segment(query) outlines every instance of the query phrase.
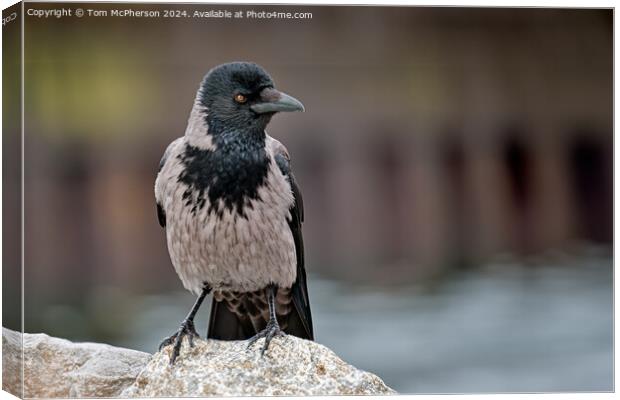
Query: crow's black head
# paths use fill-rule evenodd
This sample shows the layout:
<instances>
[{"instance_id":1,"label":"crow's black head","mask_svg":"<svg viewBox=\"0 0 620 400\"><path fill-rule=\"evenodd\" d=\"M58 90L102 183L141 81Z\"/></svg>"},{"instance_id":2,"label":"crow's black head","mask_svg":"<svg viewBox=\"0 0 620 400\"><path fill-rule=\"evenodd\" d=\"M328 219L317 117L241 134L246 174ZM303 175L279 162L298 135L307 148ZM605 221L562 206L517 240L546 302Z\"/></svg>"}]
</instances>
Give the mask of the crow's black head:
<instances>
[{"instance_id":1,"label":"crow's black head","mask_svg":"<svg viewBox=\"0 0 620 400\"><path fill-rule=\"evenodd\" d=\"M200 101L207 111L207 120L210 132L214 133L230 131L263 131L273 115L277 112L284 111L304 111L303 105L297 100L275 89L273 81L267 72L257 64L245 62L234 62L215 67L206 75L201 85L201 96Z\"/></svg>"}]
</instances>

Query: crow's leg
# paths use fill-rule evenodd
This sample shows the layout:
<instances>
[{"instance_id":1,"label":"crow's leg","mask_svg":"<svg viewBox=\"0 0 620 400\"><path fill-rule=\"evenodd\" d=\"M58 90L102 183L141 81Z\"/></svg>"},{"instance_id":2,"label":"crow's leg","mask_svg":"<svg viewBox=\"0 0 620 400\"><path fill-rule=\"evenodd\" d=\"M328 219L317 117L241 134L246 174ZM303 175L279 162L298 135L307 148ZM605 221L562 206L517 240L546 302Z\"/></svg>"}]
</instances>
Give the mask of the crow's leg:
<instances>
[{"instance_id":1,"label":"crow's leg","mask_svg":"<svg viewBox=\"0 0 620 400\"><path fill-rule=\"evenodd\" d=\"M261 352L261 357L268 348L271 341L275 336L284 336L285 334L280 328L277 320L275 306L275 299L277 288L273 283L265 289L269 308L269 321L264 329L249 340L248 349L260 338L265 338L265 343Z\"/></svg>"},{"instance_id":2,"label":"crow's leg","mask_svg":"<svg viewBox=\"0 0 620 400\"><path fill-rule=\"evenodd\" d=\"M194 338L199 337L199 336L195 329L194 322L194 318L202 303L211 290L212 289L206 283L201 293L197 299L189 313L183 321L178 331L172 335L163 340L159 346L159 350L171 344L174 344L173 350L170 359L170 364L173 365L177 357L179 356L183 338L184 336L188 336L189 343L192 348L194 345Z\"/></svg>"}]
</instances>

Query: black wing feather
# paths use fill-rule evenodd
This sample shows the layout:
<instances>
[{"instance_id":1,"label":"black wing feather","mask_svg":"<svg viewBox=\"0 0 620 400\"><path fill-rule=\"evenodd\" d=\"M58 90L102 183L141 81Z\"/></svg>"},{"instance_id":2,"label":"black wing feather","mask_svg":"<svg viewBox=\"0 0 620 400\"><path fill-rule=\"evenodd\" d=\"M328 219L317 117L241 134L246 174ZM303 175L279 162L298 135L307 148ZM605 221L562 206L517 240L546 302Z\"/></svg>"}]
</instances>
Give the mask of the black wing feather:
<instances>
[{"instance_id":1,"label":"black wing feather","mask_svg":"<svg viewBox=\"0 0 620 400\"><path fill-rule=\"evenodd\" d=\"M304 217L303 201L301 193L290 168L290 163L286 154L279 154L275 157L278 165L283 174L287 177L292 189L295 201L290 210L291 218L289 222L289 226L292 232L296 248L297 268L297 277L292 287L292 297L294 308L288 316L288 326L287 333L310 340L314 340L313 327L306 280L306 274L304 260L304 251L302 231L301 227Z\"/></svg>"},{"instance_id":2,"label":"black wing feather","mask_svg":"<svg viewBox=\"0 0 620 400\"><path fill-rule=\"evenodd\" d=\"M159 202L156 202L157 208L157 215L159 223L163 229L166 225L166 216L165 212L163 208ZM168 156L168 149L166 149L163 156L160 161L158 170L158 174L162 169L165 164L166 161Z\"/></svg>"},{"instance_id":3,"label":"black wing feather","mask_svg":"<svg viewBox=\"0 0 620 400\"><path fill-rule=\"evenodd\" d=\"M157 214L159 223L161 226L161 227L165 228L166 224L166 216L165 211L164 211L162 206L158 203L157 204Z\"/></svg>"}]
</instances>

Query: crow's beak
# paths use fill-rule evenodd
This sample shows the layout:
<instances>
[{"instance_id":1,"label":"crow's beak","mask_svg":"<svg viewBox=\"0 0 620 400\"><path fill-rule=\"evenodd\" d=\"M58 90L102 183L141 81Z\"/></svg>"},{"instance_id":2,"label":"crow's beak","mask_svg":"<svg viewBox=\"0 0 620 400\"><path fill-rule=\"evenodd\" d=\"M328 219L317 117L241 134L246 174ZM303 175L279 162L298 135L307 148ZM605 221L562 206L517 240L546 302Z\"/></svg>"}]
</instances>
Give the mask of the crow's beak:
<instances>
[{"instance_id":1,"label":"crow's beak","mask_svg":"<svg viewBox=\"0 0 620 400\"><path fill-rule=\"evenodd\" d=\"M265 88L260 92L261 102L251 105L251 109L258 114L267 113L301 111L305 111L303 104L293 97L279 91L273 88Z\"/></svg>"}]
</instances>

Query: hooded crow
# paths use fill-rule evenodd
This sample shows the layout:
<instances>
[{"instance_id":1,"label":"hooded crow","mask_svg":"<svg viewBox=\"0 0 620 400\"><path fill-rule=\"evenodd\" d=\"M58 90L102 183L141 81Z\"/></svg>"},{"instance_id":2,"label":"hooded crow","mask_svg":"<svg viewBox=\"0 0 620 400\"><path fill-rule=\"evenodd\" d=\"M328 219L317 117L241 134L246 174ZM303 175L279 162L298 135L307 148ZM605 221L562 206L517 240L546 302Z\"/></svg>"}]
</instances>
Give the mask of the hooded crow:
<instances>
[{"instance_id":1,"label":"hooded crow","mask_svg":"<svg viewBox=\"0 0 620 400\"><path fill-rule=\"evenodd\" d=\"M190 346L198 335L193 322L195 315L206 296L213 290L213 297L207 337L222 340L250 340L248 347L261 338L266 338L261 355L266 351L272 338L286 333L313 341L313 330L306 283L301 225L303 220L302 197L291 170L289 155L285 147L264 131L275 113L287 111L304 111L303 105L296 99L275 89L273 80L265 70L254 63L234 62L215 67L207 73L200 85L190 115L184 136L173 141L166 150L160 163L155 186L158 219L165 231L171 261L185 288L197 296L196 302L176 333L165 339L160 346L174 345L170 360L172 365L179 354L183 338L187 336Z\"/></svg>"}]
</instances>

